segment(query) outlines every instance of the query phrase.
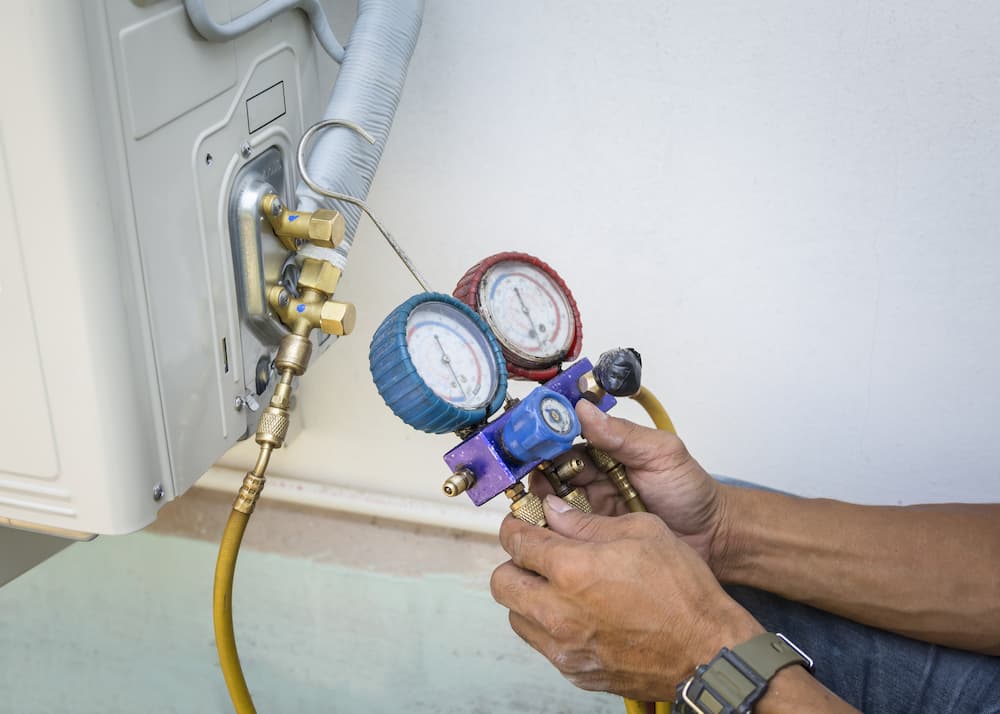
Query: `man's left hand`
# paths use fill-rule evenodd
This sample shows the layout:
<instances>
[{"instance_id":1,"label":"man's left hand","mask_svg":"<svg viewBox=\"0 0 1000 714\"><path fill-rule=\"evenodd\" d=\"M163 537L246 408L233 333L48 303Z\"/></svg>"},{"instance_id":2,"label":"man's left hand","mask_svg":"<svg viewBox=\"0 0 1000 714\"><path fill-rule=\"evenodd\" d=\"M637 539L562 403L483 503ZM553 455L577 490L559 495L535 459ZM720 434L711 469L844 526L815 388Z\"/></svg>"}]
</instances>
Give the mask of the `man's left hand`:
<instances>
[{"instance_id":1,"label":"man's left hand","mask_svg":"<svg viewBox=\"0 0 1000 714\"><path fill-rule=\"evenodd\" d=\"M704 561L652 514L640 513L611 517L581 513L553 495L545 498L545 514L550 528L539 528L508 516L500 529L500 543L512 558L494 571L490 587L497 602L510 609L510 623L515 632L548 659L571 682L582 689L607 691L640 700L673 701L677 683L692 675L694 667L709 660L723 647L733 647L764 630L753 617L725 593Z\"/></svg>"}]
</instances>

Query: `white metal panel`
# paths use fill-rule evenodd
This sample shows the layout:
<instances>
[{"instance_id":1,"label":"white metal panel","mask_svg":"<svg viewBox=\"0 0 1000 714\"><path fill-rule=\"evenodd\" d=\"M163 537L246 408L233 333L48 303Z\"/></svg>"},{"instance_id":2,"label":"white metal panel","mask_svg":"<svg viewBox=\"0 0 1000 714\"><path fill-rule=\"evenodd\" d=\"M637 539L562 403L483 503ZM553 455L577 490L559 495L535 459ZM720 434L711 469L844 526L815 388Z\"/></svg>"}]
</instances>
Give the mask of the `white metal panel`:
<instances>
[{"instance_id":1,"label":"white metal panel","mask_svg":"<svg viewBox=\"0 0 1000 714\"><path fill-rule=\"evenodd\" d=\"M152 486L164 477L151 416L148 382L135 355L137 331L132 330L127 305L136 300L131 275L120 270L124 258L117 232L116 197L110 194L99 126L103 117L97 110L81 6L56 3L9 7L8 19L17 29L3 49L17 59L4 63L24 70L10 73L2 114L9 194L15 212L6 219L21 236L23 269L38 348L37 362L44 377L59 468L47 485L51 498L46 509L36 503L0 503L0 519L78 532L119 532L139 528L155 515ZM15 448L0 455L3 478L9 478L8 458L41 448L27 423ZM6 341L30 339L16 315L0 312L0 332Z\"/></svg>"},{"instance_id":2,"label":"white metal panel","mask_svg":"<svg viewBox=\"0 0 1000 714\"><path fill-rule=\"evenodd\" d=\"M247 141L255 153L274 143L289 151L308 111L314 117L326 100L330 84L321 84L311 30L303 13L289 12L227 46L210 45L193 34L177 2L67 4L53 0L10 8L4 19L19 29L3 47L5 66L19 68L8 75L0 127L5 152L9 230L4 234L4 271L0 328L7 357L27 362L16 396L26 401L9 449L0 454L0 523L74 532L119 533L137 529L150 522L161 505L184 490L246 431L247 415L236 410L234 398L245 391L237 369L226 373L221 340L228 340L231 364L239 364L240 350L227 220L228 182L246 159L240 148ZM288 112L250 137L245 99L283 81ZM25 491L23 470L50 475L53 480L30 488L59 504L40 509L12 501ZM45 400L47 394L52 435L46 444ZM6 272L16 264L27 293ZM225 20L228 9L212 2L214 16ZM12 242L19 234L23 256Z\"/></svg>"},{"instance_id":3,"label":"white metal panel","mask_svg":"<svg viewBox=\"0 0 1000 714\"><path fill-rule=\"evenodd\" d=\"M182 6L177 6L133 24L121 31L119 38L124 79L123 90L134 137L138 139L220 94L235 84L237 77L235 46L231 43L218 44L202 41L191 25Z\"/></svg>"},{"instance_id":4,"label":"white metal panel","mask_svg":"<svg viewBox=\"0 0 1000 714\"><path fill-rule=\"evenodd\" d=\"M11 218L0 233L0 314L5 316L3 349L0 349L0 374L11 375L4 388L10 407L0 409L0 453L6 454L6 468L11 475L46 480L56 476L59 469L43 376L40 368L37 342L20 244L21 238L15 207L11 199L11 190L3 131L0 125L0 214Z\"/></svg>"}]
</instances>

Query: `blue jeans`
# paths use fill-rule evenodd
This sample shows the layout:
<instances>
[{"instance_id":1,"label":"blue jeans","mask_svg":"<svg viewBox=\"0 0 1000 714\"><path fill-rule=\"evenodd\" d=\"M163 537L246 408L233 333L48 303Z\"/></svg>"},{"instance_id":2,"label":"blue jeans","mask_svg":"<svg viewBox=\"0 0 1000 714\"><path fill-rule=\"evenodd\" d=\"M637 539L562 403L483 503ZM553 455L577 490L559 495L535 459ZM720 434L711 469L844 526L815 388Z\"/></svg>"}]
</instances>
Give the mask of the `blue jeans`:
<instances>
[{"instance_id":1,"label":"blue jeans","mask_svg":"<svg viewBox=\"0 0 1000 714\"><path fill-rule=\"evenodd\" d=\"M767 630L784 634L815 660L815 677L835 694L866 714L909 714L919 712L938 714L1000 714L1000 659L922 642L853 622L829 613L761 591L739 586L726 586L727 592L752 613Z\"/></svg>"},{"instance_id":2,"label":"blue jeans","mask_svg":"<svg viewBox=\"0 0 1000 714\"><path fill-rule=\"evenodd\" d=\"M940 714L1000 714L1000 659L921 642L854 622L800 603L790 601L769 593L742 586L726 586L726 591L755 616L768 631L784 633L816 661L815 676L829 689L853 706L868 714L907 714L921 712ZM743 486L754 485L719 477L722 482Z\"/></svg>"}]
</instances>

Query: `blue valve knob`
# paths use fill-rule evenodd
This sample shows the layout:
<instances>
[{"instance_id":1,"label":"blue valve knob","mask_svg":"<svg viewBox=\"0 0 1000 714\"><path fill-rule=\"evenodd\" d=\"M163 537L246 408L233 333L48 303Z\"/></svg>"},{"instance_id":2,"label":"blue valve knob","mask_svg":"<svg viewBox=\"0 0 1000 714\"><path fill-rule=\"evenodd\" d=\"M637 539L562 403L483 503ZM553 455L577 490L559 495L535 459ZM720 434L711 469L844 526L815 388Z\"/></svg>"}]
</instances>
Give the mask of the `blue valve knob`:
<instances>
[{"instance_id":1,"label":"blue valve knob","mask_svg":"<svg viewBox=\"0 0 1000 714\"><path fill-rule=\"evenodd\" d=\"M568 450L582 430L570 401L559 393L544 387L538 387L512 410L502 430L501 439L504 448L511 457L520 463L551 459Z\"/></svg>"}]
</instances>

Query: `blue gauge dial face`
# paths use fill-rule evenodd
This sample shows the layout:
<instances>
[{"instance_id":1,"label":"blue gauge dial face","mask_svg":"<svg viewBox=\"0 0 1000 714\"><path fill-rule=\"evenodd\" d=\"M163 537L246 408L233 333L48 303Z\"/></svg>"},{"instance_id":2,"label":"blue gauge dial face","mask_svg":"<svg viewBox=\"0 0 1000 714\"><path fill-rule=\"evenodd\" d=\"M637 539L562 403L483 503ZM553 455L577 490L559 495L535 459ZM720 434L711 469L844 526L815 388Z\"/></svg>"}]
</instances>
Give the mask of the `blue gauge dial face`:
<instances>
[{"instance_id":1,"label":"blue gauge dial face","mask_svg":"<svg viewBox=\"0 0 1000 714\"><path fill-rule=\"evenodd\" d=\"M487 337L476 323L453 306L442 302L428 301L417 305L408 316L406 328L406 344L410 358L419 376L434 393L455 407L472 410L486 406L495 395L499 383L498 367Z\"/></svg>"},{"instance_id":2,"label":"blue gauge dial face","mask_svg":"<svg viewBox=\"0 0 1000 714\"><path fill-rule=\"evenodd\" d=\"M574 317L565 294L545 272L533 265L519 261L509 260L499 262L487 270L480 285L480 309L489 326L505 348L525 362L534 365L549 365L560 361L570 349L575 333Z\"/></svg>"}]
</instances>

